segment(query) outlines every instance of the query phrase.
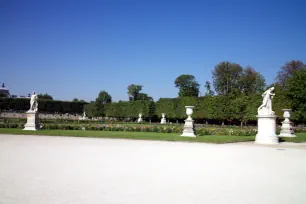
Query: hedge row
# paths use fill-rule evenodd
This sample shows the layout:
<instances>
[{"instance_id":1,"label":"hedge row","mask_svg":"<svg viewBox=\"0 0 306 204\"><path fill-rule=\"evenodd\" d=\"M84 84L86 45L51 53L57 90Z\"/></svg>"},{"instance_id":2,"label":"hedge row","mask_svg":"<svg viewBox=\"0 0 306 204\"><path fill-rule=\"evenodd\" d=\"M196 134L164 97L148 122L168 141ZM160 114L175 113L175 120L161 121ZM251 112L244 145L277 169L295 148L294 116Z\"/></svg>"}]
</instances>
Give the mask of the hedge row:
<instances>
[{"instance_id":1,"label":"hedge row","mask_svg":"<svg viewBox=\"0 0 306 204\"><path fill-rule=\"evenodd\" d=\"M83 106L87 103L81 102L60 101L52 100L44 100L40 99L38 103L39 103L39 110L40 112L49 113L75 113L73 114L79 113L79 114L83 112ZM8 110L21 111L25 111L29 109L30 108L30 104L29 99L21 98L0 98L0 110Z\"/></svg>"},{"instance_id":2,"label":"hedge row","mask_svg":"<svg viewBox=\"0 0 306 204\"><path fill-rule=\"evenodd\" d=\"M48 100L39 100L39 108L40 112L51 113L82 113L85 108L88 117L95 116L100 116L113 117L117 119L124 119L131 118L134 120L137 118L139 113L142 113L143 117L147 119L153 119L152 121L158 121L161 117L161 113L166 113L166 118L169 120L184 120L186 117L186 113L185 106L195 106L193 117L197 122L206 121L212 121L212 123L216 123L216 121L221 121L229 123L250 122L256 122L257 109L260 105L262 101L261 95L255 95L253 96L241 96L237 97L223 96L186 97L178 98L162 98L157 101L158 102L144 101L120 102L105 104L100 112L97 111L94 103L87 104L80 102L72 102ZM24 111L29 109L29 99L10 99L0 98L0 110L7 110ZM278 119L281 120L283 114L282 109L291 107L281 95L276 95L273 101L273 109L279 117ZM294 121L294 112L292 118Z\"/></svg>"},{"instance_id":3,"label":"hedge row","mask_svg":"<svg viewBox=\"0 0 306 204\"><path fill-rule=\"evenodd\" d=\"M161 118L161 113L166 113L166 118L172 120L182 120L186 118L186 111L185 106L195 106L194 113L192 117L197 120L209 120L229 122L236 121L243 122L256 121L257 109L260 105L262 101L262 97L259 95L255 95L250 97L246 96L241 96L236 98L232 98L225 96L216 96L194 97L170 98L161 98L155 103L147 101L125 102L114 103L106 104L104 107L104 115L108 117L126 118L131 117L137 118L139 113L141 112L145 118L155 118L153 117ZM287 102L276 97L276 98L273 102L275 112L279 116L283 115L282 109L288 107Z\"/></svg>"}]
</instances>

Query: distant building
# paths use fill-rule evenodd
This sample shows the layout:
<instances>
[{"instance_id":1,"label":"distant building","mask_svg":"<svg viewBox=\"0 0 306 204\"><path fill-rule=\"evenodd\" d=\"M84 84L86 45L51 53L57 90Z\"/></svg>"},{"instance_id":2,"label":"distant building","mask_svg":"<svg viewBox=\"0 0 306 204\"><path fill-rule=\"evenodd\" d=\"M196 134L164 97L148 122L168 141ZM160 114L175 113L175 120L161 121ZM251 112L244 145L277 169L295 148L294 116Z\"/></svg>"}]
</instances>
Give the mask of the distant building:
<instances>
[{"instance_id":1,"label":"distant building","mask_svg":"<svg viewBox=\"0 0 306 204\"><path fill-rule=\"evenodd\" d=\"M27 96L21 95L12 95L10 94L10 90L6 87L4 83L2 83L2 85L0 89L0 92L5 94L8 98L30 98L31 96L29 93Z\"/></svg>"}]
</instances>

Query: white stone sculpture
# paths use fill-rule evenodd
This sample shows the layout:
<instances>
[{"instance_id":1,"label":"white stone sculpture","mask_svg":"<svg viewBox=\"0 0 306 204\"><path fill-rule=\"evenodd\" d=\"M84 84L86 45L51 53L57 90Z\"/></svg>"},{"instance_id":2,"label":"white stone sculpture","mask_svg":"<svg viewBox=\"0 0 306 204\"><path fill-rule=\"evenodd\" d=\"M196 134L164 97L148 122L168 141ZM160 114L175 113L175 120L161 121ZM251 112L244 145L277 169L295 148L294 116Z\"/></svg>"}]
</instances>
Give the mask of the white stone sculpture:
<instances>
[{"instance_id":1,"label":"white stone sculpture","mask_svg":"<svg viewBox=\"0 0 306 204\"><path fill-rule=\"evenodd\" d=\"M272 109L272 100L275 95L276 94L272 93L274 91L274 87L272 87L270 88L262 94L263 99L263 103L262 104L258 109L258 115L273 115L275 114L273 110Z\"/></svg>"},{"instance_id":2,"label":"white stone sculpture","mask_svg":"<svg viewBox=\"0 0 306 204\"><path fill-rule=\"evenodd\" d=\"M25 128L22 130L30 130L34 131L38 130L40 126L39 125L38 103L38 97L35 92L33 92L30 101L30 109L26 112L27 116L27 123L25 124Z\"/></svg>"},{"instance_id":3,"label":"white stone sculpture","mask_svg":"<svg viewBox=\"0 0 306 204\"><path fill-rule=\"evenodd\" d=\"M193 115L193 110L194 106L185 106L186 110L186 113L188 117L185 121L183 132L184 133L180 136L195 137L197 136L194 133L194 121L191 117L192 113Z\"/></svg>"},{"instance_id":4,"label":"white stone sculpture","mask_svg":"<svg viewBox=\"0 0 306 204\"><path fill-rule=\"evenodd\" d=\"M161 125L162 124L166 124L166 122L165 113L162 113Z\"/></svg>"},{"instance_id":5,"label":"white stone sculpture","mask_svg":"<svg viewBox=\"0 0 306 204\"><path fill-rule=\"evenodd\" d=\"M291 123L289 119L290 117L290 113L291 109L283 109L284 113L283 116L285 119L282 123L281 131L279 136L282 137L296 137L296 135L294 135L294 133Z\"/></svg>"},{"instance_id":6,"label":"white stone sculpture","mask_svg":"<svg viewBox=\"0 0 306 204\"><path fill-rule=\"evenodd\" d=\"M256 136L255 143L260 144L278 144L278 138L276 134L276 119L277 117L272 109L272 100L275 95L275 94L271 92L275 91L273 86L266 91L262 94L263 99L263 103L262 104L258 109L258 116L257 114L258 122L258 131Z\"/></svg>"},{"instance_id":7,"label":"white stone sculpture","mask_svg":"<svg viewBox=\"0 0 306 204\"><path fill-rule=\"evenodd\" d=\"M137 122L139 123L143 121L142 117L142 113L139 113L139 117Z\"/></svg>"},{"instance_id":8,"label":"white stone sculpture","mask_svg":"<svg viewBox=\"0 0 306 204\"><path fill-rule=\"evenodd\" d=\"M30 101L30 107L29 111L32 111L37 112L38 110L38 97L36 93L34 92L33 91Z\"/></svg>"}]
</instances>

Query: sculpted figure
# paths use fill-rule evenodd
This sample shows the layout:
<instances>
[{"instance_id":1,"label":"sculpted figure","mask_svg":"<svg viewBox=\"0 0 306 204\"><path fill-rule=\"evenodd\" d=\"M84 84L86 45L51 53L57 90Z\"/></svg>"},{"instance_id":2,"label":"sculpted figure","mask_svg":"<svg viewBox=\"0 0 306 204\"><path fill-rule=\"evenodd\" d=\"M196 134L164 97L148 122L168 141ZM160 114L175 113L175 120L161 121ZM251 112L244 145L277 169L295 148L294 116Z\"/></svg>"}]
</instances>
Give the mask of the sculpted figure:
<instances>
[{"instance_id":1,"label":"sculpted figure","mask_svg":"<svg viewBox=\"0 0 306 204\"><path fill-rule=\"evenodd\" d=\"M272 109L272 100L275 95L276 94L272 93L274 91L274 87L272 87L270 88L262 94L263 100L263 101L262 105L258 108L258 112L266 114L272 114L274 113Z\"/></svg>"},{"instance_id":2,"label":"sculpted figure","mask_svg":"<svg viewBox=\"0 0 306 204\"><path fill-rule=\"evenodd\" d=\"M38 108L38 97L36 93L34 92L33 91L30 101L30 111L34 111L37 112Z\"/></svg>"}]
</instances>

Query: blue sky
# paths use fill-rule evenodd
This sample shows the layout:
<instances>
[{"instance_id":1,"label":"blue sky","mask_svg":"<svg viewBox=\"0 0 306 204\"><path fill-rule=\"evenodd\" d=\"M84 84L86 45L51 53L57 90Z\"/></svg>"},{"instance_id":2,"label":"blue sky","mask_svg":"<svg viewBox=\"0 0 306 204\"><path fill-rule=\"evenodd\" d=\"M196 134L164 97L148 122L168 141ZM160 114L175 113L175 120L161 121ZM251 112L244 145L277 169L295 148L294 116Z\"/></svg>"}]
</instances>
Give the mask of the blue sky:
<instances>
[{"instance_id":1,"label":"blue sky","mask_svg":"<svg viewBox=\"0 0 306 204\"><path fill-rule=\"evenodd\" d=\"M277 72L284 63L293 59L301 60L306 64L306 4L303 0L273 1L224 1L216 0L212 1L174 0L153 1L145 0L119 0L81 1L55 0L34 1L1 0L0 5L0 82L4 82L13 94L26 94L34 90L39 93L48 93L56 99L65 100L76 98L88 100L95 100L100 90L105 90L110 93L114 101L127 100L127 87L130 83L144 85L143 92L147 93L157 100L161 97L177 97L178 91L174 86L174 79L182 74L192 74L201 85L201 92L205 93L204 84L206 80L211 81L211 72L216 64L222 61L228 61L238 63L244 66L250 65L262 74L268 83L272 83Z\"/></svg>"}]
</instances>

